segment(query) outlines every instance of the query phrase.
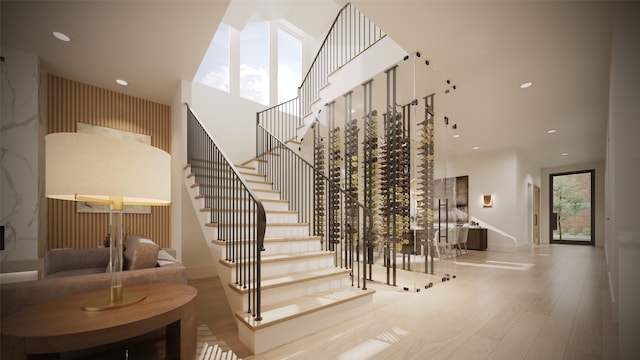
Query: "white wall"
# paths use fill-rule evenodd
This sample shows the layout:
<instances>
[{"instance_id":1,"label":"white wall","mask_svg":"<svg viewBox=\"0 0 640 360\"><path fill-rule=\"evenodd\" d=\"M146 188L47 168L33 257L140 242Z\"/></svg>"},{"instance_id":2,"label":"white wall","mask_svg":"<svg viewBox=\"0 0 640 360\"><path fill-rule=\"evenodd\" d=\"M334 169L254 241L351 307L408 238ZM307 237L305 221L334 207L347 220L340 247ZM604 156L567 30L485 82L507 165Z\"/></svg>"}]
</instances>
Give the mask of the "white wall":
<instances>
[{"instance_id":1,"label":"white wall","mask_svg":"<svg viewBox=\"0 0 640 360\"><path fill-rule=\"evenodd\" d=\"M533 162L517 150L516 155L517 159L516 184L516 224L517 222L516 236L519 247L531 245L533 231L533 205L532 190L528 184L536 185L541 188L540 169Z\"/></svg>"},{"instance_id":2,"label":"white wall","mask_svg":"<svg viewBox=\"0 0 640 360\"><path fill-rule=\"evenodd\" d=\"M605 198L604 193L605 163L603 162L579 164L568 166L541 169L541 177L543 186L541 188L541 243L549 243L550 225L550 214L549 210L550 204L550 188L549 177L551 174L595 169L595 197L594 201L595 205L594 229L595 243L596 246L604 246L605 234Z\"/></svg>"},{"instance_id":3,"label":"white wall","mask_svg":"<svg viewBox=\"0 0 640 360\"><path fill-rule=\"evenodd\" d=\"M618 332L621 359L635 359L640 352L640 342L637 337L640 332L640 289L638 278L640 271L640 223L638 214L640 174L640 143L637 138L640 133L640 108L640 89L637 82L640 77L640 43L636 37L640 32L640 3L627 2L615 4L610 85L610 104L607 151L607 216L606 249L613 307L612 319L619 321Z\"/></svg>"},{"instance_id":4,"label":"white wall","mask_svg":"<svg viewBox=\"0 0 640 360\"><path fill-rule=\"evenodd\" d=\"M187 108L183 103L190 103L192 96L191 83L183 81L177 89L172 104L171 135L172 173L172 205L171 212L172 230L171 242L172 246L176 251L178 259L187 267L187 275L189 279L208 277L217 275L214 262L207 247L208 239L204 237L187 191L184 184L185 178L183 167L187 164L187 143L186 139L187 123Z\"/></svg>"},{"instance_id":5,"label":"white wall","mask_svg":"<svg viewBox=\"0 0 640 360\"><path fill-rule=\"evenodd\" d=\"M235 164L240 164L255 157L256 133L256 113L265 109L265 106L236 96L232 96L225 92L199 83L192 83L192 96L190 104L195 114L211 134L216 142Z\"/></svg>"},{"instance_id":6,"label":"white wall","mask_svg":"<svg viewBox=\"0 0 640 360\"><path fill-rule=\"evenodd\" d=\"M5 250L0 251L0 262L38 259L39 210L43 189L39 184L39 140L42 135L40 128L44 125L39 115L39 59L33 55L2 46L2 54L5 59L2 63L2 98L0 130L0 165L1 169L0 188L1 207L0 214L0 225L5 225Z\"/></svg>"},{"instance_id":7,"label":"white wall","mask_svg":"<svg viewBox=\"0 0 640 360\"><path fill-rule=\"evenodd\" d=\"M470 217L478 220L483 227L489 228L488 235L488 248L494 250L515 250L517 243L516 193L516 170L517 160L514 152L491 152L456 157L456 176L469 175L469 209ZM482 208L482 196L491 193L494 197L494 204L492 208Z\"/></svg>"}]
</instances>

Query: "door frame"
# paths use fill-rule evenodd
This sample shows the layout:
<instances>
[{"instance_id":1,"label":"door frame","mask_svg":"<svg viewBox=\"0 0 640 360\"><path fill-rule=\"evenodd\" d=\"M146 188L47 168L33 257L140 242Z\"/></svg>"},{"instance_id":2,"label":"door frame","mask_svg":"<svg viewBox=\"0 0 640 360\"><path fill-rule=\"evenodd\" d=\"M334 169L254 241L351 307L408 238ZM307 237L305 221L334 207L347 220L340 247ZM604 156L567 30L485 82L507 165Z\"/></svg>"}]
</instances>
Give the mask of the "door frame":
<instances>
[{"instance_id":1,"label":"door frame","mask_svg":"<svg viewBox=\"0 0 640 360\"><path fill-rule=\"evenodd\" d=\"M533 183L532 188L533 203L532 206L533 213L532 224L532 232L533 236L532 243L535 245L541 245L541 227L540 222L541 208L541 188Z\"/></svg>"},{"instance_id":2,"label":"door frame","mask_svg":"<svg viewBox=\"0 0 640 360\"><path fill-rule=\"evenodd\" d=\"M582 170L549 174L549 242L552 244L588 245L595 246L595 169ZM590 173L590 195L591 199L590 216L591 227L590 234L591 241L563 240L553 240L553 223L555 222L553 208L553 181L554 177L568 175L581 174L583 173Z\"/></svg>"}]
</instances>

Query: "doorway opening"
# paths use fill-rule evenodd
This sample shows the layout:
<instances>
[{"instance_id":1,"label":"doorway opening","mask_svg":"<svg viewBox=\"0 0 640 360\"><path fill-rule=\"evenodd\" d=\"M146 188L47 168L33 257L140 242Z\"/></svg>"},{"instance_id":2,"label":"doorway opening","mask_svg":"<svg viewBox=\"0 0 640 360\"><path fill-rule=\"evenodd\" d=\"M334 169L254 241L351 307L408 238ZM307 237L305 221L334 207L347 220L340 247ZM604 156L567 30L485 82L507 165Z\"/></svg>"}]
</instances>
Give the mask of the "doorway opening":
<instances>
[{"instance_id":1,"label":"doorway opening","mask_svg":"<svg viewBox=\"0 0 640 360\"><path fill-rule=\"evenodd\" d=\"M550 174L550 242L558 244L568 244L595 245L594 230L594 213L595 209L594 202L595 198L594 193L595 169L580 171L554 174Z\"/></svg>"}]
</instances>

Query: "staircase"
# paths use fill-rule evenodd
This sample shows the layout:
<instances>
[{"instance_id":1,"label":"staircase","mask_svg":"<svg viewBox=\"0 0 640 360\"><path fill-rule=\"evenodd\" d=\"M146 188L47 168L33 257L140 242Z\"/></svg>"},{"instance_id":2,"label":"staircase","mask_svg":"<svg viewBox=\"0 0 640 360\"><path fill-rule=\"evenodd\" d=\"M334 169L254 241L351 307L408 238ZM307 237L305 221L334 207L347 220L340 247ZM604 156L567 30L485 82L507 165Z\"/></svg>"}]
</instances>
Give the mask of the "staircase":
<instances>
[{"instance_id":1,"label":"staircase","mask_svg":"<svg viewBox=\"0 0 640 360\"><path fill-rule=\"evenodd\" d=\"M185 165L185 185L189 192L192 203L199 216L200 226L206 239L220 278L224 286L227 299L236 319L240 339L255 355L354 317L366 313L372 308L373 290L363 290L351 285L350 270L336 267L336 253L322 249L323 238L309 235L309 224L299 222L298 213L289 210L289 202L272 189L272 184L265 181L265 176L257 173L255 163L236 167L263 204L267 220L264 244L264 250L261 254L261 320L257 322L249 308L252 285L238 285L236 263L227 260L228 243L218 235L222 233L220 225L210 222L210 213L214 211L233 211L233 203L246 200L230 198L225 208L213 209L205 207L205 199L195 170L218 166L210 161L192 159L191 164ZM237 227L250 227L256 224L238 222Z\"/></svg>"}]
</instances>

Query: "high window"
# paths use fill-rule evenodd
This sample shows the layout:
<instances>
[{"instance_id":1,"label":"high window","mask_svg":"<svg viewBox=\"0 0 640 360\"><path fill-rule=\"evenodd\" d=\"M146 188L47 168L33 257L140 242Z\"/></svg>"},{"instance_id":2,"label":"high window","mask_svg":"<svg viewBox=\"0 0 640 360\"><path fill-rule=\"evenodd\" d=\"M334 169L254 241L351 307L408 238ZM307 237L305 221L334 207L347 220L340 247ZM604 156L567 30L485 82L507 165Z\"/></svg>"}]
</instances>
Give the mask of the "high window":
<instances>
[{"instance_id":1,"label":"high window","mask_svg":"<svg viewBox=\"0 0 640 360\"><path fill-rule=\"evenodd\" d=\"M303 49L302 32L281 20L249 23L240 31L221 23L194 78L194 82L199 82L267 106L271 106L297 97L297 89L302 79L302 59Z\"/></svg>"},{"instance_id":2,"label":"high window","mask_svg":"<svg viewBox=\"0 0 640 360\"><path fill-rule=\"evenodd\" d=\"M240 34L240 96L268 106L269 104L269 23L265 22L252 23L247 24Z\"/></svg>"},{"instance_id":3,"label":"high window","mask_svg":"<svg viewBox=\"0 0 640 360\"><path fill-rule=\"evenodd\" d=\"M301 84L302 78L302 41L286 30L279 27L278 32L278 65L277 69L278 83L277 91L278 95L278 104L297 97L297 87Z\"/></svg>"},{"instance_id":4,"label":"high window","mask_svg":"<svg viewBox=\"0 0 640 360\"><path fill-rule=\"evenodd\" d=\"M195 76L194 81L199 82L224 91L229 92L230 88L230 29L228 25L221 23L214 37L211 42L207 51Z\"/></svg>"}]
</instances>

